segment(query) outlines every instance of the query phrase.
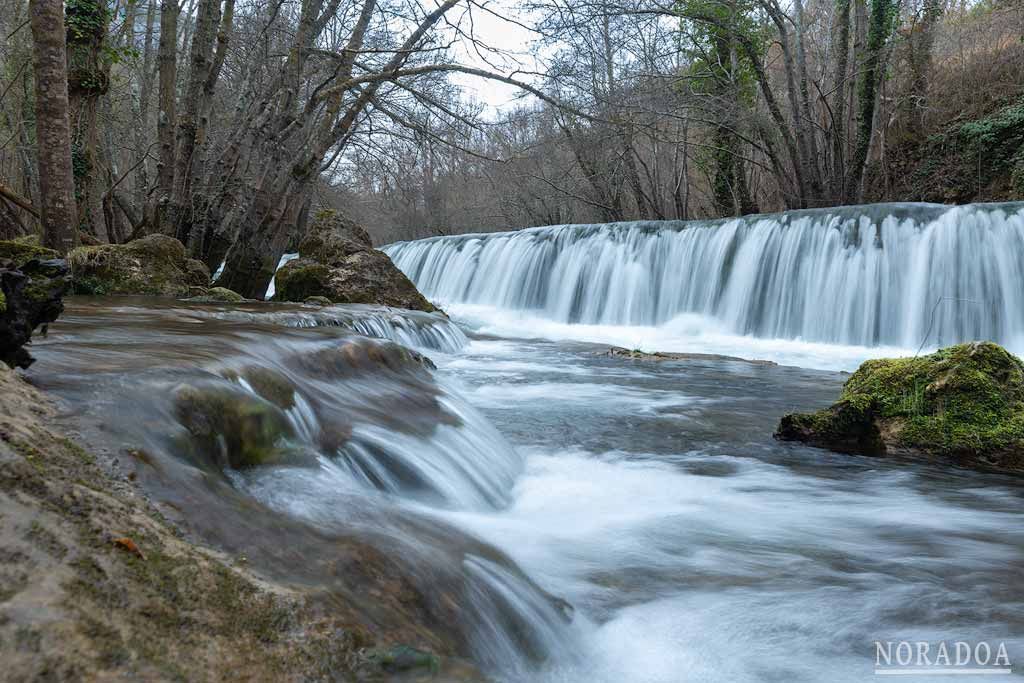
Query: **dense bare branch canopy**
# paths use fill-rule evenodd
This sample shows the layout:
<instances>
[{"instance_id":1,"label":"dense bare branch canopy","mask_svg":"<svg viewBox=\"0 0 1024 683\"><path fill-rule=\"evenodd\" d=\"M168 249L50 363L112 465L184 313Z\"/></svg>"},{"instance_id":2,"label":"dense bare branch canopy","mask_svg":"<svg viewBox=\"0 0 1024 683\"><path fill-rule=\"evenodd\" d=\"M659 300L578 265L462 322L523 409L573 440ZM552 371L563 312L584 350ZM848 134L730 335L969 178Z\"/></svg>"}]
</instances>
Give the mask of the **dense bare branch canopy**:
<instances>
[{"instance_id":1,"label":"dense bare branch canopy","mask_svg":"<svg viewBox=\"0 0 1024 683\"><path fill-rule=\"evenodd\" d=\"M1017 147L996 154L960 128L968 121L986 121L1019 102L1024 90L1024 9L1003 0L952 5L933 0L680 0L491 0L270 0L189 0L183 3L79 0L68 15L71 148L79 229L101 241L122 241L157 230L177 237L213 270L226 261L221 281L250 295L260 295L281 254L294 244L312 210L327 204L366 222L378 240L571 221L695 218L886 199L960 201L1013 197ZM9 235L37 230L41 195L27 0L1 0L0 28L8 38L0 53L0 227Z\"/></svg>"}]
</instances>

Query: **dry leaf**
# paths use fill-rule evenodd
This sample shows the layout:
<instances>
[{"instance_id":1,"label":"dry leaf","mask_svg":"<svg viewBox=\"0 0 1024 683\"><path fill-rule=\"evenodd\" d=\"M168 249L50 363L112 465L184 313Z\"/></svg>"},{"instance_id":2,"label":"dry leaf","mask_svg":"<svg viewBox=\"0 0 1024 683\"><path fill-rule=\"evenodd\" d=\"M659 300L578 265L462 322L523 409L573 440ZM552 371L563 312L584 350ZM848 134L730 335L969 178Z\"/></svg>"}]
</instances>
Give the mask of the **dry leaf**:
<instances>
[{"instance_id":1,"label":"dry leaf","mask_svg":"<svg viewBox=\"0 0 1024 683\"><path fill-rule=\"evenodd\" d=\"M133 540L127 537L119 537L112 540L114 545L135 555L141 559L145 560L145 556L141 550Z\"/></svg>"}]
</instances>

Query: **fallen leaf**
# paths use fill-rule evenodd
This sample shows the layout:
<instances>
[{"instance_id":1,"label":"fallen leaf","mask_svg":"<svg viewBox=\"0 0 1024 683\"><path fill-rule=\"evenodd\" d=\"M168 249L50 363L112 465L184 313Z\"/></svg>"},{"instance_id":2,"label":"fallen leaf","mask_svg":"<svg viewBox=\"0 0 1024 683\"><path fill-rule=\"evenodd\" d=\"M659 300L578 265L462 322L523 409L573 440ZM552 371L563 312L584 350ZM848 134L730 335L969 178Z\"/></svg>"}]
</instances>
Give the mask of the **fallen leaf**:
<instances>
[{"instance_id":1,"label":"fallen leaf","mask_svg":"<svg viewBox=\"0 0 1024 683\"><path fill-rule=\"evenodd\" d=\"M122 549L135 555L141 559L146 560L145 556L141 550L133 540L127 537L119 537L112 540L114 545Z\"/></svg>"}]
</instances>

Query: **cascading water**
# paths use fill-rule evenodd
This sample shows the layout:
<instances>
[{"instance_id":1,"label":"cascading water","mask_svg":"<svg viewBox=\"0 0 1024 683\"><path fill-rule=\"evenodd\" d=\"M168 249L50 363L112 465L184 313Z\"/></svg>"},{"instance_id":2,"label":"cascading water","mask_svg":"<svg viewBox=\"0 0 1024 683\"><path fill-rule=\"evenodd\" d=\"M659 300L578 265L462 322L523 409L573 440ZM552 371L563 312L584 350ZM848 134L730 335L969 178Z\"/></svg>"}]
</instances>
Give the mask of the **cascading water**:
<instances>
[{"instance_id":1,"label":"cascading water","mask_svg":"<svg viewBox=\"0 0 1024 683\"><path fill-rule=\"evenodd\" d=\"M770 436L781 414L825 406L837 396L845 376L802 368L704 358L650 362L626 360L591 344L464 335L445 317L367 307L274 305L221 306L137 299L72 300L61 318L35 346L34 380L73 409L65 418L85 441L118 460L193 533L276 581L324 594L328 608L372 627L381 644L405 643L443 653L463 653L496 683L677 683L683 680L854 682L873 679L874 641L1005 641L1016 666L1023 652L1024 489L1016 478L891 459L859 458L774 442ZM357 329L406 342L427 354L354 333ZM448 676L444 661L437 680L481 680Z\"/></svg>"},{"instance_id":2,"label":"cascading water","mask_svg":"<svg viewBox=\"0 0 1024 683\"><path fill-rule=\"evenodd\" d=\"M331 544L355 536L359 555L364 543L396 557L403 575L419 588L431 617L464 640L464 650L496 670L524 670L567 637L570 616L500 551L444 523L436 515L448 512L492 512L508 505L524 459L485 418L438 375L432 360L392 340L442 355L459 350L468 341L455 325L440 315L365 306L314 307L271 305L244 307L205 306L127 299L114 306L95 300L73 303L61 320L61 331L39 346L60 389L93 412L118 416L115 425L98 438L106 443L110 433L139 449L148 468L138 475L208 537L290 580L329 585L338 557ZM75 340L65 351L47 355L48 343ZM297 553L303 561L281 560L278 553Z\"/></svg>"},{"instance_id":3,"label":"cascading water","mask_svg":"<svg viewBox=\"0 0 1024 683\"><path fill-rule=\"evenodd\" d=\"M1020 350L1024 344L1024 277L1024 203L951 207L916 204L894 204L792 212L717 221L678 221L556 226L503 233L441 237L390 245L384 249L425 295L442 303L480 304L524 312L562 323L633 326L660 326L685 313L709 317L735 334L865 346L888 345L914 349L924 341L930 346L972 339L990 339Z\"/></svg>"},{"instance_id":4,"label":"cascading water","mask_svg":"<svg viewBox=\"0 0 1024 683\"><path fill-rule=\"evenodd\" d=\"M457 351L469 342L461 329L449 320L436 314L402 310L370 305L348 305L320 308L307 307L303 310L284 310L269 314L262 305L249 310L229 309L209 312L205 314L222 320L271 322L292 328L338 327L369 337L391 340L410 347L430 349L449 353Z\"/></svg>"}]
</instances>

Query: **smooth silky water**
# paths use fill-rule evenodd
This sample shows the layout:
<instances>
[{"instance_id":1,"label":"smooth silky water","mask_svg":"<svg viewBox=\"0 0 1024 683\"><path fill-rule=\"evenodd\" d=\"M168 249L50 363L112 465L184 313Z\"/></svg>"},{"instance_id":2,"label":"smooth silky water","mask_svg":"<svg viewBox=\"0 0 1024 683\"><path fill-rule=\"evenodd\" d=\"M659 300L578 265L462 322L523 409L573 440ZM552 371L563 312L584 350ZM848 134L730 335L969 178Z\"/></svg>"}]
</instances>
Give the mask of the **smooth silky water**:
<instances>
[{"instance_id":1,"label":"smooth silky water","mask_svg":"<svg viewBox=\"0 0 1024 683\"><path fill-rule=\"evenodd\" d=\"M855 256L866 244L849 238L846 218L813 221L843 238L820 271L839 278L840 263L861 259L842 276L875 301L870 310L844 314L845 331L812 330L816 316L781 313L779 307L831 310L824 295L844 291L761 284L762 302L738 318L726 316L729 284L743 273L721 274L720 307L680 305L686 295L644 281L643 240L678 240L690 227L624 226L544 229L521 234L430 240L387 249L430 295L442 298L460 326L440 316L361 307L201 306L143 300L77 301L36 347L35 381L66 400L68 422L88 442L117 453L145 449L139 476L149 491L175 505L186 525L230 552L244 552L259 566L309 582L326 580L311 558L332 551L324 537L364 539L404 559L416 580L457 597L467 650L495 679L514 681L850 681L874 679L875 640L1005 641L1015 662L1024 657L1024 490L1018 478L911 462L850 457L771 440L780 415L831 403L850 369L865 357L917 346L932 322L931 345L979 335L1011 343L1019 329L1014 307L1024 286L1020 269L974 268L996 253L991 230L1020 239L1020 207L967 207L959 224L937 207L864 210L870 225L889 226L905 255ZM199 474L180 451L181 430L168 403L182 381L250 391L229 372L254 365L276 370L296 389L294 447L309 456L296 465L258 468L219 479ZM721 359L634 361L607 355L602 340L628 344L637 339L677 341L686 349L776 360L780 366ZM396 340L430 357L438 369L346 361L313 362L343 346L391 348ZM588 277L565 270L581 230L594 248L633 230L637 234ZM410 266L413 252L457 253L475 241L478 254L504 241L506 254L484 269L471 259L432 272ZM865 280L872 258L886 281L910 282L922 263L943 263L945 278L920 287L920 301ZM540 237L563 244L543 257L561 274L538 269L520 298L511 279L534 260L511 252ZM981 299L983 317L957 306L928 322L916 319L933 296ZM703 282L718 272L703 258L662 268L659 279L704 268ZM617 305L601 308L596 299L620 281L633 284ZM654 291L678 303L650 305L639 293ZM758 248L793 239L783 225ZM737 235L758 230L756 221L724 228ZM743 259L743 244L733 244L728 264ZM953 245L981 255L943 255ZM945 233L919 246L928 230ZM608 271L608 288L591 279Z\"/></svg>"},{"instance_id":2,"label":"smooth silky water","mask_svg":"<svg viewBox=\"0 0 1024 683\"><path fill-rule=\"evenodd\" d=\"M645 221L600 225L553 226L507 233L442 237L391 245L384 249L428 297L477 320L493 333L633 343L662 351L700 350L715 353L760 353L810 367L846 368L869 355L977 339L991 339L1024 353L1024 214L1022 202L956 207L922 204L889 204L793 212L714 221Z\"/></svg>"}]
</instances>

